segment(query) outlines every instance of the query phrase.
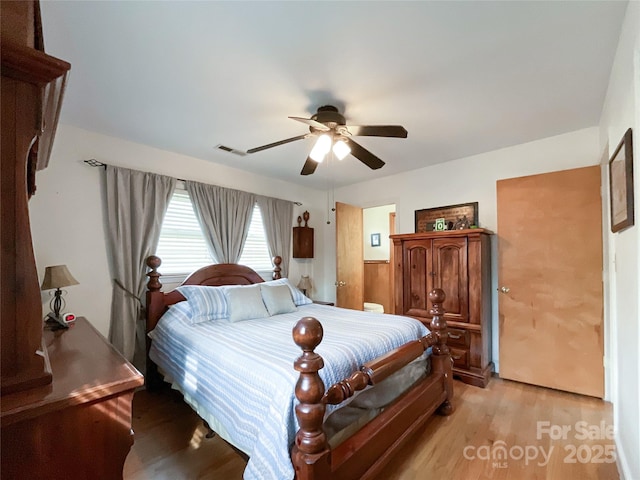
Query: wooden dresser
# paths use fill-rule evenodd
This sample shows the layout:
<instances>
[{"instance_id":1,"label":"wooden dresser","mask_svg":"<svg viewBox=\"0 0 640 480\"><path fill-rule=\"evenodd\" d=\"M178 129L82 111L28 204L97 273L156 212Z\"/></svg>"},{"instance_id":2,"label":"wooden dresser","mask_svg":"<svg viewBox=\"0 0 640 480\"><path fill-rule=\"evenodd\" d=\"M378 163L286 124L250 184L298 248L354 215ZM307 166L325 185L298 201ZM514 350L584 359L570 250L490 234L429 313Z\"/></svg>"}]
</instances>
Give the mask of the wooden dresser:
<instances>
[{"instance_id":1,"label":"wooden dresser","mask_svg":"<svg viewBox=\"0 0 640 480\"><path fill-rule=\"evenodd\" d=\"M126 359L119 354L85 318L80 317L68 330L45 331L44 338L51 365L52 377L51 384L2 396L1 422L2 480L31 478L64 479L121 479L125 459L133 443L133 433L131 429L131 408L134 389L143 384L143 377Z\"/></svg>"},{"instance_id":2,"label":"wooden dresser","mask_svg":"<svg viewBox=\"0 0 640 480\"><path fill-rule=\"evenodd\" d=\"M449 344L454 362L454 375L466 383L483 387L487 386L493 367L491 360L491 283L490 262L491 248L490 241L492 232L485 229L468 229L451 231L393 235L395 280L394 295L396 314L409 316L419 319L428 326L430 322L428 294L433 288L442 288L447 296L444 305L446 319L449 329Z\"/></svg>"}]
</instances>

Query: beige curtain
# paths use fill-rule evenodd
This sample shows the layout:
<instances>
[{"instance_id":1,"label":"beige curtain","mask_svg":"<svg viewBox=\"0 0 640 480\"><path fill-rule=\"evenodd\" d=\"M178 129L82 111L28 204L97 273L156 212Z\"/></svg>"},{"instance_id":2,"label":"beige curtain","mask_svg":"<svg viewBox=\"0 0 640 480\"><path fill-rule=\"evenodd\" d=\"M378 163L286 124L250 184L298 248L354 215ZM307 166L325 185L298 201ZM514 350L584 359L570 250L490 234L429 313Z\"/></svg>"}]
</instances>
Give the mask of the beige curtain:
<instances>
[{"instance_id":1,"label":"beige curtain","mask_svg":"<svg viewBox=\"0 0 640 480\"><path fill-rule=\"evenodd\" d=\"M146 351L145 332L145 325L142 313L146 281L146 271L145 258L155 253L157 246L164 216L175 187L176 179L160 175L106 165L105 177L106 205L110 269L114 281L112 298L109 340L126 358L143 371Z\"/></svg>"},{"instance_id":2,"label":"beige curtain","mask_svg":"<svg viewBox=\"0 0 640 480\"><path fill-rule=\"evenodd\" d=\"M288 277L292 236L293 212L293 202L285 200L257 195L256 199L262 215L269 251L272 258L278 255L282 257L281 272L282 277Z\"/></svg>"},{"instance_id":3,"label":"beige curtain","mask_svg":"<svg viewBox=\"0 0 640 480\"><path fill-rule=\"evenodd\" d=\"M256 199L255 195L247 192L191 181L185 181L186 187L191 198L194 211L203 230L204 235L213 256L218 263L237 263L242 253L249 229L253 209Z\"/></svg>"}]
</instances>

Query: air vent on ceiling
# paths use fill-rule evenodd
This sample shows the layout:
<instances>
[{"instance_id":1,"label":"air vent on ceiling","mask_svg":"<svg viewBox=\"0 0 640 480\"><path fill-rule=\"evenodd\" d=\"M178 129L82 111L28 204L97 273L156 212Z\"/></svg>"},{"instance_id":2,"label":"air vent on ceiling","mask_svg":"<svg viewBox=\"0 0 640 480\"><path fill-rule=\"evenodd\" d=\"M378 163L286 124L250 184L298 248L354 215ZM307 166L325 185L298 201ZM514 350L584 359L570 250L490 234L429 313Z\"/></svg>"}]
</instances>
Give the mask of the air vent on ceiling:
<instances>
[{"instance_id":1,"label":"air vent on ceiling","mask_svg":"<svg viewBox=\"0 0 640 480\"><path fill-rule=\"evenodd\" d=\"M244 156L248 155L246 154L248 153L240 150L238 150L221 144L217 144L215 148L222 150L229 153L233 153L237 155Z\"/></svg>"}]
</instances>

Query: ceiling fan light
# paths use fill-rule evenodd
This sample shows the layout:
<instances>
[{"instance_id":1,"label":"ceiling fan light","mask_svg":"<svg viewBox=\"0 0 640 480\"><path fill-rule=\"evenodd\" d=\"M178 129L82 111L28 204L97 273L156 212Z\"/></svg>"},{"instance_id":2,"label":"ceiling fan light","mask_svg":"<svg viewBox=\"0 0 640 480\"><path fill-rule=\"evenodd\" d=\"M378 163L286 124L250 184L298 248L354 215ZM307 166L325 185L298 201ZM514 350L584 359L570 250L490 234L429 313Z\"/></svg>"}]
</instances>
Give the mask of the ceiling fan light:
<instances>
[{"instance_id":1,"label":"ceiling fan light","mask_svg":"<svg viewBox=\"0 0 640 480\"><path fill-rule=\"evenodd\" d=\"M312 159L319 163L323 161L324 157L329 151L331 148L331 139L329 135L323 134L317 140L309 155Z\"/></svg>"},{"instance_id":2,"label":"ceiling fan light","mask_svg":"<svg viewBox=\"0 0 640 480\"><path fill-rule=\"evenodd\" d=\"M343 140L339 140L334 144L333 148L333 152L339 160L343 160L345 157L351 153L351 150L349 146Z\"/></svg>"}]
</instances>

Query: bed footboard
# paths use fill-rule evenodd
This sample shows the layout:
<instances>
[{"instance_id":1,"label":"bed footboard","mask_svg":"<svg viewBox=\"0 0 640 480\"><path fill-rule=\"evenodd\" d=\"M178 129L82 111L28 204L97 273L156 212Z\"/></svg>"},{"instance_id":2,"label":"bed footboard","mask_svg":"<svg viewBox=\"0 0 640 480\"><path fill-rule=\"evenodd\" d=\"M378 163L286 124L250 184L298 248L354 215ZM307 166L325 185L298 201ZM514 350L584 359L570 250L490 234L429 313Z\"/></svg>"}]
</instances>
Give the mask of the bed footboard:
<instances>
[{"instance_id":1,"label":"bed footboard","mask_svg":"<svg viewBox=\"0 0 640 480\"><path fill-rule=\"evenodd\" d=\"M318 372L324 366L322 357L313 351L322 341L323 331L320 322L310 316L300 320L293 329L294 342L302 349L302 354L293 364L300 375L294 391L299 402L295 409L299 425L291 455L297 480L316 480L344 478L367 478L376 474L411 435L420 428L434 411L444 415L453 413L453 385L451 356L446 344L447 328L442 305L446 296L441 289L436 289L428 294L433 306L430 312L433 316L430 334L400 347L366 364L348 378L331 386L326 390ZM432 347L432 372L399 398L377 417L366 425L332 452L323 428L324 416L327 404L338 404L368 386L377 384L422 354L428 347Z\"/></svg>"}]
</instances>

